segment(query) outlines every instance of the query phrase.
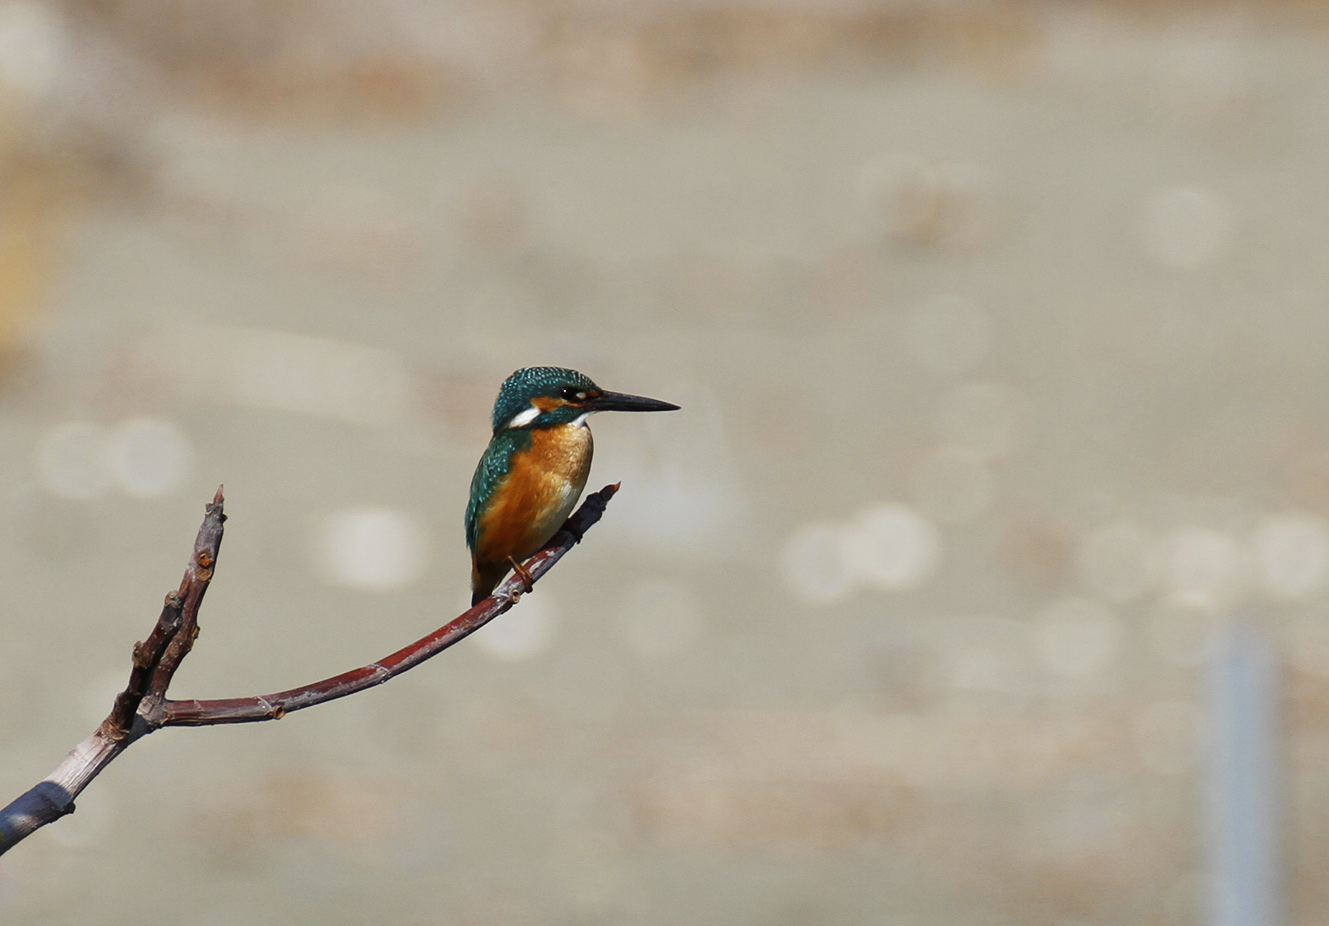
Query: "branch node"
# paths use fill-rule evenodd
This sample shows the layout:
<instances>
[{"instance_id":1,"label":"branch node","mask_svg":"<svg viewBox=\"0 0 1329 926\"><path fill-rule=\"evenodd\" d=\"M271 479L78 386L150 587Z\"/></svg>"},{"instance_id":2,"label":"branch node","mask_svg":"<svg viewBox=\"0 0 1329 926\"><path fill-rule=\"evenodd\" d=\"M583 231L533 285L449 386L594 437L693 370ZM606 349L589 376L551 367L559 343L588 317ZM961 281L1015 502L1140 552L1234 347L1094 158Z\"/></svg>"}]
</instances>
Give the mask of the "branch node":
<instances>
[{"instance_id":1,"label":"branch node","mask_svg":"<svg viewBox=\"0 0 1329 926\"><path fill-rule=\"evenodd\" d=\"M262 712L264 717L271 719L281 719L287 714L287 709L282 703L269 701L265 698L261 697L257 699L258 705Z\"/></svg>"},{"instance_id":2,"label":"branch node","mask_svg":"<svg viewBox=\"0 0 1329 926\"><path fill-rule=\"evenodd\" d=\"M76 808L74 800L62 788L47 780L40 783L34 790L37 798L59 816L73 814ZM58 801L53 794L61 796Z\"/></svg>"},{"instance_id":3,"label":"branch node","mask_svg":"<svg viewBox=\"0 0 1329 926\"><path fill-rule=\"evenodd\" d=\"M150 635L132 649L133 672L125 689L117 695L112 711L97 730L70 753L51 776L0 810L0 855L38 828L74 811L74 800L108 763L139 738L165 726L197 726L281 719L292 712L353 694L382 683L438 654L513 606L600 518L617 485L592 493L552 540L513 570L517 573L495 594L429 634L374 663L314 683L266 696L208 701L167 699L166 693L174 674L198 637L198 610L215 568L223 531L222 492L219 488L200 529L189 564L179 589L167 593L162 611Z\"/></svg>"},{"instance_id":4,"label":"branch node","mask_svg":"<svg viewBox=\"0 0 1329 926\"><path fill-rule=\"evenodd\" d=\"M158 623L170 631L176 629L182 620L183 600L178 590L174 589L166 594L162 614Z\"/></svg>"}]
</instances>

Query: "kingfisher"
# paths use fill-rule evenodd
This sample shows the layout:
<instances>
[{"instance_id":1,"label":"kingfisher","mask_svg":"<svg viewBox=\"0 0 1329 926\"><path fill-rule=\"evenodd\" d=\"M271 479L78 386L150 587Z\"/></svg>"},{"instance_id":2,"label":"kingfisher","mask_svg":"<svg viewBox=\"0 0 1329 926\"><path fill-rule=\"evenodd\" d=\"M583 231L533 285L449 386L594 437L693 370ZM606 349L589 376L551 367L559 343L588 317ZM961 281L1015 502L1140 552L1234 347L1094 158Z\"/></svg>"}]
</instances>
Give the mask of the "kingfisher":
<instances>
[{"instance_id":1,"label":"kingfisher","mask_svg":"<svg viewBox=\"0 0 1329 926\"><path fill-rule=\"evenodd\" d=\"M586 419L600 411L676 411L680 406L651 398L605 391L579 371L556 367L527 367L513 372L501 386L492 413L493 434L473 476L465 519L466 541L472 555L472 607L488 597L510 570L515 570L529 588L531 580L520 562L537 551L559 530L575 506L587 482L594 444Z\"/></svg>"}]
</instances>

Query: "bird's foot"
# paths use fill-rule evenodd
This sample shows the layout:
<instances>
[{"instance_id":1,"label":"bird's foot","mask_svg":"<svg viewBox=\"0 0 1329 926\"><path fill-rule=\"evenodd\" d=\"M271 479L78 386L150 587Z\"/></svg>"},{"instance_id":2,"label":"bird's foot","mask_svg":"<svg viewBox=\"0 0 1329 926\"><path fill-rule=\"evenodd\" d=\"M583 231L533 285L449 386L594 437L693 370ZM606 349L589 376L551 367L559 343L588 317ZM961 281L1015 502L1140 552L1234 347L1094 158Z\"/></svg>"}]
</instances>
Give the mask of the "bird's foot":
<instances>
[{"instance_id":1,"label":"bird's foot","mask_svg":"<svg viewBox=\"0 0 1329 926\"><path fill-rule=\"evenodd\" d=\"M515 560L515 558L509 557L509 561L517 577L521 579L524 587L524 593L532 592L534 579L526 568Z\"/></svg>"}]
</instances>

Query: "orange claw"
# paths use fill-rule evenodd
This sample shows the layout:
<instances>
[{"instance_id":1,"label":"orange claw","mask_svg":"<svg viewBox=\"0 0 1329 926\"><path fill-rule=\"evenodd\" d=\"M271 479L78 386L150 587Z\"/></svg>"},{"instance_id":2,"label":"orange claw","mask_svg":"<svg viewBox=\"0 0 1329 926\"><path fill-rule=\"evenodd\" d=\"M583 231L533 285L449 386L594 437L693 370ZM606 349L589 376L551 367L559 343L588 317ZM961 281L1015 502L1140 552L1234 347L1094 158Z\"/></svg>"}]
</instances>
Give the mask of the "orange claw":
<instances>
[{"instance_id":1,"label":"orange claw","mask_svg":"<svg viewBox=\"0 0 1329 926\"><path fill-rule=\"evenodd\" d=\"M516 575L522 580L525 592L528 593L533 590L533 584L534 580L527 569L513 558L509 557L510 562Z\"/></svg>"}]
</instances>

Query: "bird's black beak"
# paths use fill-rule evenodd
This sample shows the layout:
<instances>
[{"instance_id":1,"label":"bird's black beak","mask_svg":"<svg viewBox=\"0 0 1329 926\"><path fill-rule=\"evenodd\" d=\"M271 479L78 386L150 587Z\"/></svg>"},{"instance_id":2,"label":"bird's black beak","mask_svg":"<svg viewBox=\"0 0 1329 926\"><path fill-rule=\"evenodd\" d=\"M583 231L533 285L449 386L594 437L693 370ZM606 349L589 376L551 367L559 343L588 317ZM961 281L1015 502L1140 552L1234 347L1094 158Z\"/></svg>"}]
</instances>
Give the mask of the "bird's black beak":
<instances>
[{"instance_id":1,"label":"bird's black beak","mask_svg":"<svg viewBox=\"0 0 1329 926\"><path fill-rule=\"evenodd\" d=\"M589 411L617 411L642 412L678 410L679 406L666 402L646 397L610 392L603 392L588 399L581 407Z\"/></svg>"}]
</instances>

